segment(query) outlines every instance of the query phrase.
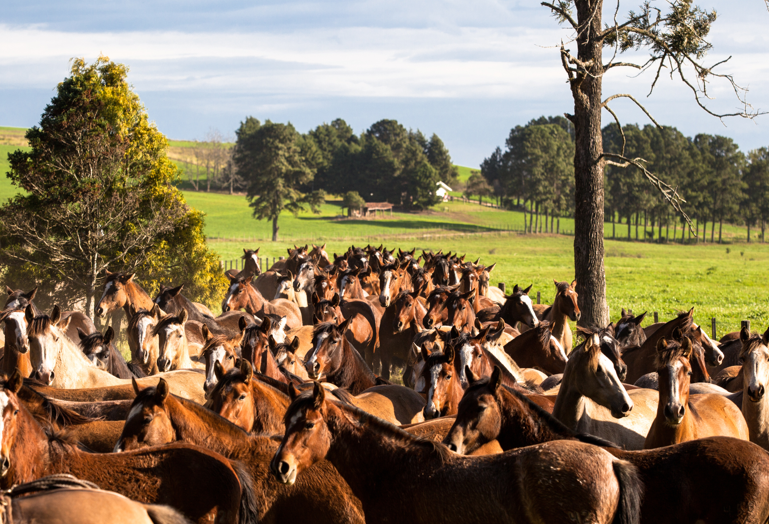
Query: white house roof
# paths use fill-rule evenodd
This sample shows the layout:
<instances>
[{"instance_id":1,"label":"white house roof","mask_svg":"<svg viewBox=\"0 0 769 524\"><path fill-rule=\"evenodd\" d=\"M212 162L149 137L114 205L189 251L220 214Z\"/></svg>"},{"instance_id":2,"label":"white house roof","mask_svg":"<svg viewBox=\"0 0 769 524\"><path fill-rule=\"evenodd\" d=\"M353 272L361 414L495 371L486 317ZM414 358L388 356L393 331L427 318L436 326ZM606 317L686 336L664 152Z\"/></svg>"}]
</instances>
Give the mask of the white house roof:
<instances>
[{"instance_id":1,"label":"white house roof","mask_svg":"<svg viewBox=\"0 0 769 524\"><path fill-rule=\"evenodd\" d=\"M451 188L443 182L442 181L438 181L437 184L438 187L442 188L447 191L453 191L452 188Z\"/></svg>"}]
</instances>

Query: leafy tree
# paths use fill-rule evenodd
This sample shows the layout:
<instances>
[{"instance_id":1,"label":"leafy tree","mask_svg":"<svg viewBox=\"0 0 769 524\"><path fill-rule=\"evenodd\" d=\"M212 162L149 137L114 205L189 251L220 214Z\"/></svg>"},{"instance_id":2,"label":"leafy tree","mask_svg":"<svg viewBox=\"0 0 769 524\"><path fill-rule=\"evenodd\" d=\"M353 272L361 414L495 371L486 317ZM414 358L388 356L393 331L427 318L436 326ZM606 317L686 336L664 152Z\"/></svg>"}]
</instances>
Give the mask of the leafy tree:
<instances>
[{"instance_id":1,"label":"leafy tree","mask_svg":"<svg viewBox=\"0 0 769 524\"><path fill-rule=\"evenodd\" d=\"M166 156L167 140L149 121L144 108L126 80L127 68L102 56L89 66L83 59L74 59L70 76L57 86L57 92L43 113L39 126L31 128L26 135L32 150L11 152L9 177L14 185L24 190L0 208L0 250L7 280L18 286L40 285L40 306L48 306L46 299L69 307L80 306L93 319L96 292L105 269L131 271L160 281L179 275L193 283L193 300L211 298L224 288L216 256L205 249L202 218L198 212L188 211L181 194L172 184L178 179L177 170Z\"/></svg>"},{"instance_id":2,"label":"leafy tree","mask_svg":"<svg viewBox=\"0 0 769 524\"><path fill-rule=\"evenodd\" d=\"M342 204L342 208L346 208L350 210L356 209L357 210L361 209L365 206L366 202L357 192L353 191L349 191L344 194Z\"/></svg>"},{"instance_id":3,"label":"leafy tree","mask_svg":"<svg viewBox=\"0 0 769 524\"><path fill-rule=\"evenodd\" d=\"M481 173L493 189L494 193L499 196L507 196L504 190L503 183L507 176L508 167L501 149L498 146L487 159L486 157L481 164Z\"/></svg>"},{"instance_id":4,"label":"leafy tree","mask_svg":"<svg viewBox=\"0 0 769 524\"><path fill-rule=\"evenodd\" d=\"M708 113L717 117L734 116L754 117L731 76L717 73L715 69L721 62L710 67L701 62L712 45L706 40L716 15L692 4L692 0L672 0L666 13L646 1L638 11L628 11L627 19L620 21L616 15L612 24L603 26L603 0L555 0L541 2L554 15L558 22L572 28L577 50L576 57L563 43L560 48L561 60L574 102L574 115L566 115L575 126L575 237L574 242L575 274L582 312L581 323L585 325L606 325L609 321L605 281L603 233L604 221L604 167L608 162L623 167L635 165L677 211L682 213L682 199L675 189L648 170L641 160L618 153L606 153L603 148L601 118L603 108L617 119L610 103L621 98L628 99L640 106L636 99L627 93L602 97L602 80L614 68L629 67L641 70L653 68L656 72L652 90L664 67L692 91L697 104ZM708 83L714 79L721 79L734 89L744 109L730 114L719 114L706 106ZM639 64L617 60L623 52L649 49L649 58ZM604 62L603 49L613 47L610 60ZM618 3L615 13L623 11Z\"/></svg>"},{"instance_id":5,"label":"leafy tree","mask_svg":"<svg viewBox=\"0 0 769 524\"><path fill-rule=\"evenodd\" d=\"M479 197L479 202L482 202L482 198L485 196L492 196L494 191L480 172L474 171L468 179L464 193L467 198L472 198L474 195Z\"/></svg>"},{"instance_id":6,"label":"leafy tree","mask_svg":"<svg viewBox=\"0 0 769 524\"><path fill-rule=\"evenodd\" d=\"M425 153L430 164L437 172L440 180L448 184L454 183L458 181L458 169L453 164L449 153L442 140L434 133L430 139L425 149Z\"/></svg>"},{"instance_id":7,"label":"leafy tree","mask_svg":"<svg viewBox=\"0 0 769 524\"><path fill-rule=\"evenodd\" d=\"M765 147L749 152L748 157L749 162L744 172L745 191L741 208L748 228L748 241L750 241L750 226L756 223L756 221L760 222L761 234L761 240L764 241L765 225L769 217L769 150Z\"/></svg>"},{"instance_id":8,"label":"leafy tree","mask_svg":"<svg viewBox=\"0 0 769 524\"><path fill-rule=\"evenodd\" d=\"M253 216L259 220L267 219L272 221L272 241L278 241L278 220L281 212L287 210L295 214L306 209L303 204L309 204L312 212L320 213L319 205L322 198L320 193L307 195L299 190L301 186L310 182L315 173L302 153L302 138L290 124L281 124L268 121L255 131L238 140L234 162L238 170L248 181L247 198L253 210Z\"/></svg>"}]
</instances>

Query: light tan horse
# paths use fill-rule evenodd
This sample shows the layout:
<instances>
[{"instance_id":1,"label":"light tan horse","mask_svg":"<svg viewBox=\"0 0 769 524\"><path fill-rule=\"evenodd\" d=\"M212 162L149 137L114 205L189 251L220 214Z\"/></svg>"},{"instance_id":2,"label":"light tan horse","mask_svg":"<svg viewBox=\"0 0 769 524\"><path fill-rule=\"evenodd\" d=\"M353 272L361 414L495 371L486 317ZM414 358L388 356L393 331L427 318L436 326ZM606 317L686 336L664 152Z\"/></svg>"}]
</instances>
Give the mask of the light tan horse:
<instances>
[{"instance_id":1,"label":"light tan horse","mask_svg":"<svg viewBox=\"0 0 769 524\"><path fill-rule=\"evenodd\" d=\"M182 309L179 315L167 315L159 321L153 330L153 335L158 336L158 356L157 365L160 372L166 372L175 370L196 368L205 369L205 365L192 362L189 352L189 345L185 328L188 317L187 311Z\"/></svg>"},{"instance_id":2,"label":"light tan horse","mask_svg":"<svg viewBox=\"0 0 769 524\"><path fill-rule=\"evenodd\" d=\"M691 376L691 365L689 361L693 348L689 337L684 337L681 342L659 339L657 346L658 359L657 364L659 380L659 402L656 417L646 439L645 448L651 449L712 436L728 436L749 441L749 428L740 410L732 401L721 395L713 394L689 395L689 387Z\"/></svg>"},{"instance_id":3,"label":"light tan horse","mask_svg":"<svg viewBox=\"0 0 769 524\"><path fill-rule=\"evenodd\" d=\"M564 349L568 353L572 350L573 344L573 339L571 330L567 321L578 321L581 316L578 304L578 295L576 291L576 280L570 284L567 282L560 282L553 280L557 291L553 304L548 313L540 320L547 320L551 322L552 335Z\"/></svg>"},{"instance_id":4,"label":"light tan horse","mask_svg":"<svg viewBox=\"0 0 769 524\"><path fill-rule=\"evenodd\" d=\"M568 427L580 433L586 433L604 438L628 449L643 449L645 440L656 414L658 393L653 390L637 389L627 392L618 377L614 366L610 359L602 353L597 335L590 335L585 342L573 350L565 369L553 412L554 416Z\"/></svg>"},{"instance_id":5,"label":"light tan horse","mask_svg":"<svg viewBox=\"0 0 769 524\"><path fill-rule=\"evenodd\" d=\"M751 441L769 451L769 397L766 393L769 386L769 328L760 336L751 334L744 327L740 333L740 337L743 347L739 358L743 362L742 369L743 382L742 397L742 412L748 426Z\"/></svg>"}]
</instances>

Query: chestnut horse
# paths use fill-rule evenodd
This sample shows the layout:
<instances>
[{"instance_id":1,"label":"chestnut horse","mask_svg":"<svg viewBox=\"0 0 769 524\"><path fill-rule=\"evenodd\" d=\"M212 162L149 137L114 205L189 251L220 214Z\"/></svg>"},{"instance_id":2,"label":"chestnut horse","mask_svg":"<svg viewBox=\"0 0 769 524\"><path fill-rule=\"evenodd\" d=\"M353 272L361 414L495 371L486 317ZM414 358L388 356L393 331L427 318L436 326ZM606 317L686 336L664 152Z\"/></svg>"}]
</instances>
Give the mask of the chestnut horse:
<instances>
[{"instance_id":1,"label":"chestnut horse","mask_svg":"<svg viewBox=\"0 0 769 524\"><path fill-rule=\"evenodd\" d=\"M415 294L405 291L401 291L386 309L379 327L379 347L376 353L372 356L372 360L378 360L381 364L381 376L386 380L390 380L390 369L392 364L400 362L405 363L408 358L408 352L415 337L423 330L422 323L426 310Z\"/></svg>"},{"instance_id":2,"label":"chestnut horse","mask_svg":"<svg viewBox=\"0 0 769 524\"><path fill-rule=\"evenodd\" d=\"M112 490L141 502L167 504L177 509L194 521L202 523L219 522L225 523L252 522L255 517L251 509L255 499L248 474L237 465L229 463L219 455L195 446L179 445L131 453L115 454L92 454L81 451L58 435L47 434L16 396L22 384L21 376L15 372L3 386L0 396L0 410L3 430L0 436L0 453L2 457L2 473L0 487L5 490L16 484L31 481L46 475L66 473L95 483L104 489Z\"/></svg>"},{"instance_id":3,"label":"chestnut horse","mask_svg":"<svg viewBox=\"0 0 769 524\"><path fill-rule=\"evenodd\" d=\"M313 342L313 348L305 357L305 365L308 375L317 380L322 379L339 387L347 389L351 394L356 395L371 387L376 386L376 377L366 364L363 358L357 350L353 348L345 334L350 321L348 318L338 326L330 322L319 324L314 327Z\"/></svg>"},{"instance_id":4,"label":"chestnut horse","mask_svg":"<svg viewBox=\"0 0 769 524\"><path fill-rule=\"evenodd\" d=\"M743 376L742 401L741 406L750 434L750 440L769 451L769 397L766 393L769 386L769 328L761 335L751 335L747 329L743 328L740 332L740 339L743 348L739 358L743 362L741 375Z\"/></svg>"},{"instance_id":5,"label":"chestnut horse","mask_svg":"<svg viewBox=\"0 0 769 524\"><path fill-rule=\"evenodd\" d=\"M3 373L8 377L17 367L25 378L30 376L33 370L30 360L29 349L29 341L27 335L27 320L25 316L26 305L20 309L12 306L5 309L0 315L0 321L4 322L4 334L5 342L3 356Z\"/></svg>"},{"instance_id":6,"label":"chestnut horse","mask_svg":"<svg viewBox=\"0 0 769 524\"><path fill-rule=\"evenodd\" d=\"M170 395L165 382L161 380L157 386L140 389L136 387L136 396L122 434L116 446L116 451L144 448L174 441L183 441L204 446L231 459L242 461L253 480L252 492L256 499L256 522L302 522L311 514L314 522L335 523L352 522L363 523L359 504L344 481L329 463L323 462L313 467L313 472L294 487L279 486L269 475L269 461L278 448L277 443L269 437L249 434L206 408Z\"/></svg>"},{"instance_id":7,"label":"chestnut horse","mask_svg":"<svg viewBox=\"0 0 769 524\"><path fill-rule=\"evenodd\" d=\"M504 350L515 362L519 366L523 368L538 368L549 374L563 373L567 362L567 356L563 348L553 336L551 331L549 322L543 320L538 326L523 333L506 344Z\"/></svg>"},{"instance_id":8,"label":"chestnut horse","mask_svg":"<svg viewBox=\"0 0 769 524\"><path fill-rule=\"evenodd\" d=\"M252 284L250 278L230 279L231 284L222 303L222 312L237 311L244 308L247 313L261 318L266 314L275 314L288 319L288 326L294 328L302 326L302 319L301 312L296 304L288 300L282 299L267 301L262 295Z\"/></svg>"},{"instance_id":9,"label":"chestnut horse","mask_svg":"<svg viewBox=\"0 0 769 524\"><path fill-rule=\"evenodd\" d=\"M317 384L312 391L299 395L292 389L292 403L285 417L287 429L280 446L271 463L271 471L282 482L290 485L303 480L305 470L326 457L340 472L361 502L368 524L389 522L412 523L422 522L469 523L508 522L523 523L568 521L577 514L592 522L609 523L616 519L628 519L622 522L637 522L642 488L634 467L596 447L572 442L555 442L503 454L484 457L461 457L450 453L443 445L418 438L355 408L325 401L325 391ZM552 486L558 486L561 504L542 504L538 502L552 498Z\"/></svg>"},{"instance_id":10,"label":"chestnut horse","mask_svg":"<svg viewBox=\"0 0 769 524\"><path fill-rule=\"evenodd\" d=\"M456 288L443 286L435 288L428 296L426 302L426 306L427 311L424 317L423 323L425 327L429 329L443 324L448 318L448 311L445 307L450 295Z\"/></svg>"},{"instance_id":11,"label":"chestnut horse","mask_svg":"<svg viewBox=\"0 0 769 524\"><path fill-rule=\"evenodd\" d=\"M505 451L557 440L579 440L605 447L612 454L635 465L644 483L645 492L640 512L641 522L648 524L669 524L705 522L765 522L769 513L769 483L764 473L769 465L769 456L748 443L730 438L718 437L692 441L658 450L638 451L625 451L613 448L611 444L590 435L579 434L568 428L521 394L500 386L499 374L491 378L473 379L460 404L456 420L444 441L452 451L468 454L491 442L498 442Z\"/></svg>"},{"instance_id":12,"label":"chestnut horse","mask_svg":"<svg viewBox=\"0 0 769 524\"><path fill-rule=\"evenodd\" d=\"M110 325L103 335L98 331L88 335L78 329L80 340L80 346L86 356L99 368L121 379L128 379L135 376L140 377L146 376L139 366L132 366L128 364L112 343L114 336L114 330Z\"/></svg>"},{"instance_id":13,"label":"chestnut horse","mask_svg":"<svg viewBox=\"0 0 769 524\"><path fill-rule=\"evenodd\" d=\"M616 443L629 449L643 449L645 439L654 419L657 407L657 393L653 390L637 389L627 392L618 378L613 362L601 351L600 334L594 333L584 342L573 350L565 369L553 412L554 416L568 427L581 433L589 433Z\"/></svg>"},{"instance_id":14,"label":"chestnut horse","mask_svg":"<svg viewBox=\"0 0 769 524\"><path fill-rule=\"evenodd\" d=\"M645 448L650 449L711 436L728 436L748 440L750 436L748 426L739 408L724 396L713 394L694 395L690 397L689 390L691 367L689 360L692 350L692 343L688 337L684 337L681 343L662 338L658 340L657 347L658 356L659 400L656 416L646 439Z\"/></svg>"},{"instance_id":15,"label":"chestnut horse","mask_svg":"<svg viewBox=\"0 0 769 524\"><path fill-rule=\"evenodd\" d=\"M581 318L581 314L578 304L578 295L576 291L576 280L570 284L567 282L560 282L553 280L557 291L553 304L548 313L542 320L547 320L551 322L551 326L552 335L564 349L567 354L572 350L572 334L568 321L577 321Z\"/></svg>"},{"instance_id":16,"label":"chestnut horse","mask_svg":"<svg viewBox=\"0 0 769 524\"><path fill-rule=\"evenodd\" d=\"M124 273L120 272L112 273L107 270L104 290L102 296L97 305L96 314L101 317L105 317L117 309L123 308L127 318L130 318L130 306L133 305L137 310L143 308L148 311L152 310L154 303L148 293L138 284L134 280L135 274Z\"/></svg>"},{"instance_id":17,"label":"chestnut horse","mask_svg":"<svg viewBox=\"0 0 769 524\"><path fill-rule=\"evenodd\" d=\"M131 363L140 368L148 376L158 373L157 361L159 352L158 345L158 337L153 334L154 328L163 316L158 306L154 305L150 311L142 308L137 309L131 305L127 331L128 346L131 352Z\"/></svg>"},{"instance_id":18,"label":"chestnut horse","mask_svg":"<svg viewBox=\"0 0 769 524\"><path fill-rule=\"evenodd\" d=\"M446 325L452 326L461 332L472 332L475 325L476 317L474 306L475 295L473 290L466 293L461 293L457 291L452 292L447 299L445 307L447 311Z\"/></svg>"}]
</instances>

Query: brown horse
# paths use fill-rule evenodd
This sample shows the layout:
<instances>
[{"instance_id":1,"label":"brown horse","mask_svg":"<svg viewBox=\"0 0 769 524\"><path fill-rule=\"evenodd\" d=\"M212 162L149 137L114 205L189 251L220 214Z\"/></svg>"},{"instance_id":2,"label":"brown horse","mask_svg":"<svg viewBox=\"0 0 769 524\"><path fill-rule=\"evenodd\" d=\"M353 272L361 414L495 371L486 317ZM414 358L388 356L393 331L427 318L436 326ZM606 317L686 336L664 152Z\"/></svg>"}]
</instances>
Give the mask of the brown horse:
<instances>
[{"instance_id":1,"label":"brown horse","mask_svg":"<svg viewBox=\"0 0 769 524\"><path fill-rule=\"evenodd\" d=\"M570 284L567 282L559 282L554 280L554 282L557 292L552 306L542 320L547 320L551 322L553 336L568 354L572 348L572 334L569 326L568 321L577 321L581 318L581 314L578 304L578 296L576 290L576 280Z\"/></svg>"},{"instance_id":2,"label":"brown horse","mask_svg":"<svg viewBox=\"0 0 769 524\"><path fill-rule=\"evenodd\" d=\"M288 376L293 375L304 381L309 381L309 376L303 362L298 354L301 342L299 337L295 337L289 342L277 345L274 352L275 360L282 372Z\"/></svg>"},{"instance_id":3,"label":"brown horse","mask_svg":"<svg viewBox=\"0 0 769 524\"><path fill-rule=\"evenodd\" d=\"M337 273L337 286L339 290L340 300L360 299L364 299L369 295L364 290L361 284L361 279L371 274L370 269L350 269L343 271Z\"/></svg>"},{"instance_id":4,"label":"brown horse","mask_svg":"<svg viewBox=\"0 0 769 524\"><path fill-rule=\"evenodd\" d=\"M164 503L176 508L192 520L202 523L219 522L236 523L240 512L240 522L250 522L254 517L252 510L254 498L248 475L236 464L231 465L219 455L200 448L187 445L176 445L163 448L123 454L94 454L82 452L58 435L47 434L22 404L16 395L22 384L21 376L15 372L4 385L0 397L0 409L3 429L0 444L0 453L2 457L0 487L6 489L16 484L31 481L46 475L66 473L95 483L104 489L113 490L135 500L147 503Z\"/></svg>"},{"instance_id":5,"label":"brown horse","mask_svg":"<svg viewBox=\"0 0 769 524\"><path fill-rule=\"evenodd\" d=\"M617 376L614 364L602 351L599 332L590 335L584 343L574 349L564 371L563 378L552 414L568 427L581 433L589 433L609 440L629 449L643 449L645 439L654 419L657 407L657 394L654 390L637 389L627 392Z\"/></svg>"},{"instance_id":6,"label":"brown horse","mask_svg":"<svg viewBox=\"0 0 769 524\"><path fill-rule=\"evenodd\" d=\"M388 308L393 298L397 296L401 291L412 291L413 287L410 274L405 269L400 267L400 262L396 260L393 264L386 265L382 267L379 275L380 291L379 299L380 305L384 308Z\"/></svg>"},{"instance_id":7,"label":"brown horse","mask_svg":"<svg viewBox=\"0 0 769 524\"><path fill-rule=\"evenodd\" d=\"M241 345L243 338L242 332L233 337L229 337L224 335L213 335L205 329L206 341L202 353L205 362L206 376L204 387L207 396L211 394L218 381L218 376L215 372L217 363L221 368L224 373L236 366L236 362L241 356Z\"/></svg>"},{"instance_id":8,"label":"brown horse","mask_svg":"<svg viewBox=\"0 0 769 524\"><path fill-rule=\"evenodd\" d=\"M240 360L237 367L231 369L225 373L221 365L215 365L215 372L218 379L216 385L210 395L210 400L207 405L211 410L249 433L266 434L282 434L285 430L283 416L290 402L289 397L263 381L254 379L253 367L245 360Z\"/></svg>"},{"instance_id":9,"label":"brown horse","mask_svg":"<svg viewBox=\"0 0 769 524\"><path fill-rule=\"evenodd\" d=\"M504 350L515 362L519 366L523 368L537 368L551 374L564 372L568 358L563 348L554 338L551 331L549 322L543 320L538 326L523 333L506 344Z\"/></svg>"},{"instance_id":10,"label":"brown horse","mask_svg":"<svg viewBox=\"0 0 769 524\"><path fill-rule=\"evenodd\" d=\"M430 295L435 288L432 278L433 269L418 268L411 271L411 277L414 293L418 296L426 298Z\"/></svg>"},{"instance_id":11,"label":"brown horse","mask_svg":"<svg viewBox=\"0 0 769 524\"><path fill-rule=\"evenodd\" d=\"M30 360L29 349L29 341L27 335L27 320L25 314L26 304L23 309L18 309L12 306L5 309L0 315L0 321L4 321L4 334L5 342L3 356L3 372L8 377L14 370L18 368L24 377L29 377L33 370Z\"/></svg>"},{"instance_id":12,"label":"brown horse","mask_svg":"<svg viewBox=\"0 0 769 524\"><path fill-rule=\"evenodd\" d=\"M121 307L124 309L126 316L130 318L130 306L133 305L137 310L142 308L148 311L152 310L154 303L148 293L138 284L134 280L135 274L123 273L120 272L112 273L107 270L104 290L102 296L97 305L96 312L98 316L105 317Z\"/></svg>"},{"instance_id":13,"label":"brown horse","mask_svg":"<svg viewBox=\"0 0 769 524\"><path fill-rule=\"evenodd\" d=\"M146 376L139 366L132 367L128 365L122 355L117 350L112 343L114 336L114 330L110 325L103 335L98 331L89 335L79 330L80 340L80 346L84 353L96 366L121 379L128 379L135 376L142 377Z\"/></svg>"},{"instance_id":14,"label":"brown horse","mask_svg":"<svg viewBox=\"0 0 769 524\"><path fill-rule=\"evenodd\" d=\"M252 492L256 499L256 516L258 522L301 522L310 514L315 522L335 523L340 522L363 522L360 505L342 479L329 463L324 462L316 465L311 473L294 487L282 487L270 477L268 469L269 461L279 447L271 438L259 435L250 435L218 415L203 407L168 394L167 387L161 379L157 386L138 390L116 450L136 449L179 440L204 446L231 459L242 461L253 479Z\"/></svg>"},{"instance_id":15,"label":"brown horse","mask_svg":"<svg viewBox=\"0 0 769 524\"><path fill-rule=\"evenodd\" d=\"M640 326L646 316L646 312L636 316L622 308L621 313L621 317L617 322L614 331L615 337L623 348L631 346L641 346L646 339L646 334Z\"/></svg>"},{"instance_id":16,"label":"brown horse","mask_svg":"<svg viewBox=\"0 0 769 524\"><path fill-rule=\"evenodd\" d=\"M330 322L319 324L314 327L313 348L305 357L305 366L309 376L317 380L322 379L341 388L346 388L351 394L356 395L376 385L376 377L366 364L362 356L350 343L345 334L350 321L346 320L338 326Z\"/></svg>"},{"instance_id":17,"label":"brown horse","mask_svg":"<svg viewBox=\"0 0 769 524\"><path fill-rule=\"evenodd\" d=\"M417 392L426 396L427 402L423 413L426 420L455 414L464 391L460 379L460 374L456 372L455 365L456 355L452 346L448 344L443 352L432 353L426 347L422 348L423 358L425 362L420 378L417 382Z\"/></svg>"},{"instance_id":18,"label":"brown horse","mask_svg":"<svg viewBox=\"0 0 769 524\"><path fill-rule=\"evenodd\" d=\"M769 484L764 473L769 465L769 456L744 441L721 437L697 440L658 450L638 451L623 451L612 447L613 445L590 435L579 434L568 428L521 394L501 386L499 376L473 380L460 403L456 420L444 441L451 450L468 455L489 442L498 442L505 451L557 440L577 440L602 446L614 455L635 465L644 483L645 492L640 512L641 522L651 524L669 524L705 522L765 522L769 511L767 507Z\"/></svg>"},{"instance_id":19,"label":"brown horse","mask_svg":"<svg viewBox=\"0 0 769 524\"><path fill-rule=\"evenodd\" d=\"M244 308L247 313L263 318L265 314L275 314L288 319L287 323L290 328L300 327L302 323L301 312L296 304L288 300L282 299L267 301L262 295L251 283L251 278L244 279L231 279L231 284L222 303L222 312L237 311Z\"/></svg>"},{"instance_id":20,"label":"brown horse","mask_svg":"<svg viewBox=\"0 0 769 524\"><path fill-rule=\"evenodd\" d=\"M741 376L744 376L742 394L742 412L748 426L751 441L769 450L769 396L765 393L769 383L769 329L766 330L762 336L751 335L747 329L743 328L740 333L740 338L743 348L740 358L743 363Z\"/></svg>"},{"instance_id":21,"label":"brown horse","mask_svg":"<svg viewBox=\"0 0 769 524\"><path fill-rule=\"evenodd\" d=\"M528 294L531 289L531 285L524 289L515 284L512 295L507 296L504 304L499 311L498 317L503 320L509 325L515 327L518 322L530 328L536 328L540 322L534 310L532 301Z\"/></svg>"},{"instance_id":22,"label":"brown horse","mask_svg":"<svg viewBox=\"0 0 769 524\"><path fill-rule=\"evenodd\" d=\"M690 338L685 337L681 343L660 338L657 344L658 360L658 373L660 384L658 409L656 416L646 439L645 448L650 449L711 436L730 436L749 441L749 429L740 409L724 396L711 394L689 396L689 387L691 372L689 360L692 350Z\"/></svg>"},{"instance_id":23,"label":"brown horse","mask_svg":"<svg viewBox=\"0 0 769 524\"><path fill-rule=\"evenodd\" d=\"M414 339L423 329L422 324L426 311L416 295L407 291L401 291L386 309L381 321L379 329L379 347L371 360L377 359L381 364L381 376L386 380L390 379L390 368L393 363L401 362L405 363L408 358L408 352Z\"/></svg>"},{"instance_id":24,"label":"brown horse","mask_svg":"<svg viewBox=\"0 0 769 524\"><path fill-rule=\"evenodd\" d=\"M472 290L464 294L457 291L450 294L446 304L447 315L446 324L452 326L461 332L472 332L475 325L476 317L474 306L475 296Z\"/></svg>"},{"instance_id":25,"label":"brown horse","mask_svg":"<svg viewBox=\"0 0 769 524\"><path fill-rule=\"evenodd\" d=\"M275 380L285 383L290 382L287 378L280 370L273 354L270 349L271 344L275 346L275 335L272 330L273 324L272 320L267 316L261 326L249 326L241 325L241 354L243 359L249 362L257 372L261 373Z\"/></svg>"},{"instance_id":26,"label":"brown horse","mask_svg":"<svg viewBox=\"0 0 769 524\"><path fill-rule=\"evenodd\" d=\"M158 344L158 337L153 334L154 328L163 316L158 306L154 305L150 311L142 308L137 309L131 305L127 331L128 343L132 358L130 362L140 368L147 376L158 374L157 361L159 353Z\"/></svg>"},{"instance_id":27,"label":"brown horse","mask_svg":"<svg viewBox=\"0 0 769 524\"><path fill-rule=\"evenodd\" d=\"M424 326L429 329L443 324L448 318L448 311L445 306L455 288L442 286L433 290L427 298L426 305L427 312L424 317Z\"/></svg>"},{"instance_id":28,"label":"brown horse","mask_svg":"<svg viewBox=\"0 0 769 524\"><path fill-rule=\"evenodd\" d=\"M226 276L236 277L239 276L246 278L260 275L262 273L260 260L259 259L259 254L260 248L253 250L243 248L244 255L240 258L244 260L244 268L240 272L236 269L231 269L225 272Z\"/></svg>"},{"instance_id":29,"label":"brown horse","mask_svg":"<svg viewBox=\"0 0 769 524\"><path fill-rule=\"evenodd\" d=\"M154 328L152 334L158 337L158 352L157 367L160 372L165 372L182 369L193 369L193 363L190 357L188 340L186 334L185 325L188 319L188 315L186 310L182 309L179 315L168 315L162 318Z\"/></svg>"},{"instance_id":30,"label":"brown horse","mask_svg":"<svg viewBox=\"0 0 769 524\"><path fill-rule=\"evenodd\" d=\"M331 263L329 256L325 249L326 247L326 242L322 246L318 246L312 243L312 249L309 253L309 256L316 266L322 269L330 265Z\"/></svg>"},{"instance_id":31,"label":"brown horse","mask_svg":"<svg viewBox=\"0 0 769 524\"><path fill-rule=\"evenodd\" d=\"M271 463L271 470L280 481L289 485L302 480L305 471L318 461L326 458L335 465L362 503L367 522L446 522L476 523L501 522L531 523L538 522L566 522L574 515L582 515L591 522L611 522L614 518L637 522L642 486L635 476L635 468L596 447L573 442L555 442L518 451L484 457L462 457L451 454L444 446L418 438L352 407L337 405L326 401L323 389L317 383L314 390L297 396L292 390L293 401L286 415L287 430L280 447ZM562 504L540 504L535 501L549 500L554 485L559 487Z\"/></svg>"}]
</instances>

